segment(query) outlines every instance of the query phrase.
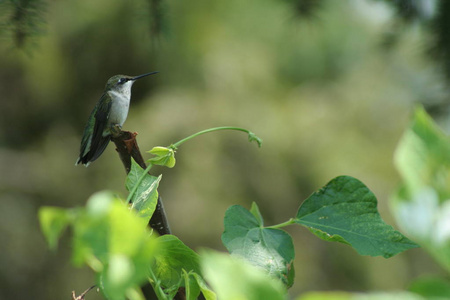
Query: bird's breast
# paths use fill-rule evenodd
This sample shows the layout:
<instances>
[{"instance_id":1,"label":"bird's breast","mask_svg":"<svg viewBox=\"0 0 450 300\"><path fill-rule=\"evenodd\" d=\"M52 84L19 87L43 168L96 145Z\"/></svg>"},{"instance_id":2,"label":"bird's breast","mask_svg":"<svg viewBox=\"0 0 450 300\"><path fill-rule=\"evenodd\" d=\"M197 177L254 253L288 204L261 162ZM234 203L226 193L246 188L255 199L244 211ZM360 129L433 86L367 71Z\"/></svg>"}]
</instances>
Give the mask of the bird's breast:
<instances>
[{"instance_id":1,"label":"bird's breast","mask_svg":"<svg viewBox=\"0 0 450 300\"><path fill-rule=\"evenodd\" d=\"M111 109L108 121L109 125L120 124L118 125L123 126L128 114L130 101L130 97L128 97L119 93L113 91L109 92L112 100L111 107Z\"/></svg>"}]
</instances>

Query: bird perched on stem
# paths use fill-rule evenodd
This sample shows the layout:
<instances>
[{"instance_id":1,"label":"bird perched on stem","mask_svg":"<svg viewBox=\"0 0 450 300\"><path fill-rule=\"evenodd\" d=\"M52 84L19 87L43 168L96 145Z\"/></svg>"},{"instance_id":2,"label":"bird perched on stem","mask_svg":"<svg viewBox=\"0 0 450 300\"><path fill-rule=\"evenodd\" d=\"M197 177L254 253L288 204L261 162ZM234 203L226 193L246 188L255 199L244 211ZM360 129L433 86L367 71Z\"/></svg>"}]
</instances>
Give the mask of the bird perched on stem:
<instances>
[{"instance_id":1,"label":"bird perched on stem","mask_svg":"<svg viewBox=\"0 0 450 300\"><path fill-rule=\"evenodd\" d=\"M76 162L76 166L81 163L87 167L90 163L96 160L104 151L111 139L112 131L123 126L128 114L131 94L131 87L136 80L159 72L152 72L133 77L125 75L116 75L110 78L107 82L104 92L91 113L84 130L80 148L80 155Z\"/></svg>"}]
</instances>

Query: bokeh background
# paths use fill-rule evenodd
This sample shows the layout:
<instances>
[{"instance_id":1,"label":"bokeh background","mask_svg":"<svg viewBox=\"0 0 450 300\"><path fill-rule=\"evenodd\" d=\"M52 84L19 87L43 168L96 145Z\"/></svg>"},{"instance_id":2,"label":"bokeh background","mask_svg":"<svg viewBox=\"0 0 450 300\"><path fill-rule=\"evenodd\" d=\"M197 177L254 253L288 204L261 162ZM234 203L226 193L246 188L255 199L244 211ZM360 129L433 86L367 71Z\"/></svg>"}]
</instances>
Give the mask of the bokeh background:
<instances>
[{"instance_id":1,"label":"bokeh background","mask_svg":"<svg viewBox=\"0 0 450 300\"><path fill-rule=\"evenodd\" d=\"M382 217L395 227L389 208L389 196L399 181L392 162L393 152L416 104L423 104L445 130L449 131L449 50L450 9L448 1L418 0L377 1L373 0L193 0L189 1L149 0L2 1L0 7L0 299L69 299L72 290L80 293L95 281L90 269L73 267L70 263L70 241L67 233L55 253L48 250L37 221L37 210L44 205L67 207L83 206L92 193L106 189L126 195L124 170L112 144L90 168L74 166L84 125L108 78L116 74L136 75L157 70L159 74L139 81L134 85L130 113L123 129L138 132L138 141L143 151L158 145L166 146L202 129L227 125L244 127L254 132L264 140L262 149L248 142L245 133L221 132L202 136L179 147L175 169L153 168L154 175L163 174L160 190L173 233L195 250L204 247L225 250L220 241L224 212L230 205L239 204L249 208L252 201L257 202L268 225L284 222L294 216L303 199L338 175L351 175L363 181L377 196ZM312 290L368 291L405 289L413 279L430 274L442 275L443 271L420 249L411 250L390 259L362 257L348 246L321 241L302 227L289 227L296 250L296 281L289 293L293 296ZM87 299L102 299L93 292Z\"/></svg>"}]
</instances>

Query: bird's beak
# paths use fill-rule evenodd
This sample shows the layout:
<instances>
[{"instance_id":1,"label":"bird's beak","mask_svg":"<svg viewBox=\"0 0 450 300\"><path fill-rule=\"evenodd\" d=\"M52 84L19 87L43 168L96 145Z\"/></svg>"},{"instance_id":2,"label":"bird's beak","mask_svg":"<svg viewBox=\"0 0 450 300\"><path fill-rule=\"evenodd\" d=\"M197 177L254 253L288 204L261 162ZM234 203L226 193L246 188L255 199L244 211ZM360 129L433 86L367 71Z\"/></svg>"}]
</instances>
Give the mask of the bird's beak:
<instances>
[{"instance_id":1,"label":"bird's beak","mask_svg":"<svg viewBox=\"0 0 450 300\"><path fill-rule=\"evenodd\" d=\"M130 80L134 81L141 78L151 75L158 73L160 72L156 71L154 72L152 72L136 76L130 79Z\"/></svg>"}]
</instances>

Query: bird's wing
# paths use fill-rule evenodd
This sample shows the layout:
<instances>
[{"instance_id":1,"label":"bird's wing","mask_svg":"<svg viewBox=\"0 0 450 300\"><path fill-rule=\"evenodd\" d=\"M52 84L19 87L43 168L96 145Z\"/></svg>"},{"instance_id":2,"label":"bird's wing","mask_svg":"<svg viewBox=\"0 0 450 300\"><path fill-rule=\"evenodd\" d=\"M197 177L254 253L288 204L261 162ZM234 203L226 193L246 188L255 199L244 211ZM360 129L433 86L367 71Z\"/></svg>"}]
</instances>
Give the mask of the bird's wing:
<instances>
[{"instance_id":1,"label":"bird's wing","mask_svg":"<svg viewBox=\"0 0 450 300\"><path fill-rule=\"evenodd\" d=\"M85 133L83 136L80 149L80 156L77 162L78 163L88 164L98 158L103 152L108 144L110 140L110 135L104 133L108 122L109 114L111 107L111 101L106 101L107 94L103 94L100 100L97 104L93 111L92 111L85 129Z\"/></svg>"}]
</instances>

